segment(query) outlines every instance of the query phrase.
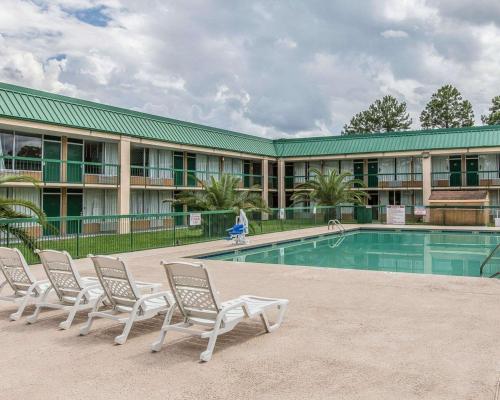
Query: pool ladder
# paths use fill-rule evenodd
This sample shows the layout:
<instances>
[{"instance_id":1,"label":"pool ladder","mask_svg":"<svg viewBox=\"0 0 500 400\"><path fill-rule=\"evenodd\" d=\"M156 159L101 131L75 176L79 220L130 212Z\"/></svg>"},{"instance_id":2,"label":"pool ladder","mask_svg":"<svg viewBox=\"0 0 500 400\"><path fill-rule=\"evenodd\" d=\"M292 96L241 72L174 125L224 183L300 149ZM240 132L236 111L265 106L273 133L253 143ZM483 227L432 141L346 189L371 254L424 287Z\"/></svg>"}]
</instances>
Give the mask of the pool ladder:
<instances>
[{"instance_id":1,"label":"pool ladder","mask_svg":"<svg viewBox=\"0 0 500 400\"><path fill-rule=\"evenodd\" d=\"M484 275L484 268L500 249L500 242L490 253L480 266L480 276L483 277ZM500 277L500 270L495 272L488 278L491 278Z\"/></svg>"},{"instance_id":2,"label":"pool ladder","mask_svg":"<svg viewBox=\"0 0 500 400\"><path fill-rule=\"evenodd\" d=\"M328 221L328 230L330 230L330 226L332 229L337 228L341 234L344 234L345 232L345 228L342 224L338 219L333 219Z\"/></svg>"}]
</instances>

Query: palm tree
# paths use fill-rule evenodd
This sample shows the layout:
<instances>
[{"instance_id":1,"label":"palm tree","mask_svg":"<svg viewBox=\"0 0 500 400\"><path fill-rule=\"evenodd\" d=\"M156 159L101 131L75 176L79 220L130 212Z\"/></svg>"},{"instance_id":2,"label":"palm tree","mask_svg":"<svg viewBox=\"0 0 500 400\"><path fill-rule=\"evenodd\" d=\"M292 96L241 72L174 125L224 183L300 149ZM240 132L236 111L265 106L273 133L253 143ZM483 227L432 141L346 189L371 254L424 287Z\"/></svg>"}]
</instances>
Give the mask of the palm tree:
<instances>
[{"instance_id":1,"label":"palm tree","mask_svg":"<svg viewBox=\"0 0 500 400\"><path fill-rule=\"evenodd\" d=\"M258 185L253 186L248 190L236 190L239 188L241 179L228 174L222 174L219 181L211 177L208 184L201 180L197 179L198 183L202 186L202 190L182 192L174 202L174 203L186 205L193 210L203 211L224 210L233 210L235 214L239 213L240 208L246 211L268 211L267 205L259 192L252 191L251 189L259 189Z\"/></svg>"},{"instance_id":2,"label":"palm tree","mask_svg":"<svg viewBox=\"0 0 500 400\"><path fill-rule=\"evenodd\" d=\"M198 211L232 210L236 216L242 208L247 212L265 212L269 211L266 203L262 198L260 192L252 191L252 189L258 189L259 185L254 185L248 190L239 190L241 179L228 174L222 174L218 180L211 176L208 183L196 178L202 189L198 191L189 191L183 192L174 200L174 204L179 204L186 205L191 210ZM219 235L226 230L233 221L233 217L226 214L212 215L212 225L211 230L212 234ZM252 224L250 224L250 229L253 229Z\"/></svg>"},{"instance_id":3,"label":"palm tree","mask_svg":"<svg viewBox=\"0 0 500 400\"><path fill-rule=\"evenodd\" d=\"M294 204L310 201L319 206L327 206L334 207L343 204L348 204L361 205L368 196L366 192L357 188L365 186L363 181L356 179L348 179L353 175L349 172L343 172L339 173L335 170L325 174L317 169L313 168L309 170L313 176L307 181L297 186L297 191L292 195L291 199ZM327 211L326 219L332 217Z\"/></svg>"},{"instance_id":4,"label":"palm tree","mask_svg":"<svg viewBox=\"0 0 500 400\"><path fill-rule=\"evenodd\" d=\"M44 212L37 205L30 201L18 199L9 199L4 197L0 197L0 232L14 236L30 249L33 250L36 248L34 239L26 230L11 223L9 224L1 221L4 219L14 219L31 218L32 216L24 212L17 211L16 208L21 207L32 212L42 226L46 226L46 217ZM31 183L38 187L38 182L33 178L29 176L19 175L10 175L8 176L0 177L0 186L11 183L24 182Z\"/></svg>"}]
</instances>

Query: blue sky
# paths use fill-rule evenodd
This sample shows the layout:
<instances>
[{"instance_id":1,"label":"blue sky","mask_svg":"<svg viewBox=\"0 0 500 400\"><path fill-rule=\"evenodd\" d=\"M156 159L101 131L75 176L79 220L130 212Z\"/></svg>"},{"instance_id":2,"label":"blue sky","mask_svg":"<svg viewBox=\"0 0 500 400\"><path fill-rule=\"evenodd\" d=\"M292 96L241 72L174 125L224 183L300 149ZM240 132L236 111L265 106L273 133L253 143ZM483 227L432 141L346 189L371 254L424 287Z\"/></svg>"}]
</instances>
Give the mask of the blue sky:
<instances>
[{"instance_id":1,"label":"blue sky","mask_svg":"<svg viewBox=\"0 0 500 400\"><path fill-rule=\"evenodd\" d=\"M416 129L419 114L434 91L446 82L455 85L473 104L477 123L487 110L492 97L500 94L500 2L489 0L477 1L463 0L367 0L356 2L346 0L324 1L316 0L285 2L255 1L235 1L230 3L210 0L187 1L151 0L3 0L0 18L0 80L166 116L269 137L337 135L352 115L364 109L376 99L388 93L407 102Z\"/></svg>"}]
</instances>

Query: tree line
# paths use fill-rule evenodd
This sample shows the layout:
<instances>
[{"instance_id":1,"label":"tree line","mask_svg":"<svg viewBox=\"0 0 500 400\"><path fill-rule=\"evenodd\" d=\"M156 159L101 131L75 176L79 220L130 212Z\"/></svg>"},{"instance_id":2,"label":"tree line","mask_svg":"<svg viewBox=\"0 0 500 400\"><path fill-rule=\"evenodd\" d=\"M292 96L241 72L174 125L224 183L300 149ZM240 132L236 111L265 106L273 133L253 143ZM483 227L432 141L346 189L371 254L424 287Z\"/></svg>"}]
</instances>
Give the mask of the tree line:
<instances>
[{"instance_id":1,"label":"tree line","mask_svg":"<svg viewBox=\"0 0 500 400\"><path fill-rule=\"evenodd\" d=\"M412 124L412 119L407 111L406 101L399 102L394 96L387 95L377 100L369 106L367 110L362 111L353 116L348 124L344 125L342 135L348 135L409 130ZM474 115L471 102L463 98L458 89L449 84L443 86L433 93L429 101L420 115L420 121L422 129L451 128L474 126ZM480 116L484 125L495 125L500 124L500 95L492 98L492 103L488 114Z\"/></svg>"}]
</instances>

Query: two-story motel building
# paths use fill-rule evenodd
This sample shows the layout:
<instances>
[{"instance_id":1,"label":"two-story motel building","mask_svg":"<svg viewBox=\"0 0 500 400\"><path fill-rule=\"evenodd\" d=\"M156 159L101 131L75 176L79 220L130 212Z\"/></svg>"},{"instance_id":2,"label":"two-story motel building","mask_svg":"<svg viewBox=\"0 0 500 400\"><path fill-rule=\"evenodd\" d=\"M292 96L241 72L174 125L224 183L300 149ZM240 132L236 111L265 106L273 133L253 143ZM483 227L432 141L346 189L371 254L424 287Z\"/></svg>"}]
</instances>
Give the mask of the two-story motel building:
<instances>
[{"instance_id":1,"label":"two-story motel building","mask_svg":"<svg viewBox=\"0 0 500 400\"><path fill-rule=\"evenodd\" d=\"M147 114L16 86L0 83L0 174L29 174L41 182L41 190L22 183L0 188L0 195L31 200L42 207L48 216L86 216L124 214L151 214L173 211L171 201L180 191L200 189L195 177L204 180L226 173L241 177L241 190L258 190L271 207L286 207L291 204L290 197L297 185L311 177L311 169L348 171L365 182L370 196L368 203L374 205L428 205L434 191L486 191L489 205L500 205L500 126L490 126L363 135L273 140ZM94 232L106 228L93 226Z\"/></svg>"}]
</instances>

